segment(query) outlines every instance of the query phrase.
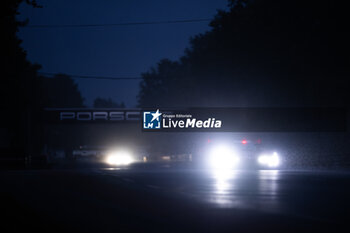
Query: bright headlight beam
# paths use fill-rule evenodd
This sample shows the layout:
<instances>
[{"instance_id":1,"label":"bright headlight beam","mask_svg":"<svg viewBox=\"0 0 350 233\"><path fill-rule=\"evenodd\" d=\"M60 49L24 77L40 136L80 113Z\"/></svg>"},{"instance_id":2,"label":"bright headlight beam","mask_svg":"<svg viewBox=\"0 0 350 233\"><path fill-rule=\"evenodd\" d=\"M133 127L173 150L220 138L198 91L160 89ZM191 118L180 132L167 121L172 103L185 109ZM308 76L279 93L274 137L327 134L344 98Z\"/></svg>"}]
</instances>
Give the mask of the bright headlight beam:
<instances>
[{"instance_id":1,"label":"bright headlight beam","mask_svg":"<svg viewBox=\"0 0 350 233\"><path fill-rule=\"evenodd\" d=\"M106 161L109 165L128 165L133 162L133 158L131 154L125 151L119 151L115 152L112 152L107 156Z\"/></svg>"},{"instance_id":2,"label":"bright headlight beam","mask_svg":"<svg viewBox=\"0 0 350 233\"><path fill-rule=\"evenodd\" d=\"M216 147L211 150L209 156L210 156L209 160L209 164L212 168L219 169L231 169L235 167L239 162L239 158L238 157L231 148L224 146L218 146L220 147Z\"/></svg>"},{"instance_id":3,"label":"bright headlight beam","mask_svg":"<svg viewBox=\"0 0 350 233\"><path fill-rule=\"evenodd\" d=\"M277 167L280 163L279 158L276 152L275 152L271 155L262 155L258 157L258 163L259 163L266 166L271 167Z\"/></svg>"}]
</instances>

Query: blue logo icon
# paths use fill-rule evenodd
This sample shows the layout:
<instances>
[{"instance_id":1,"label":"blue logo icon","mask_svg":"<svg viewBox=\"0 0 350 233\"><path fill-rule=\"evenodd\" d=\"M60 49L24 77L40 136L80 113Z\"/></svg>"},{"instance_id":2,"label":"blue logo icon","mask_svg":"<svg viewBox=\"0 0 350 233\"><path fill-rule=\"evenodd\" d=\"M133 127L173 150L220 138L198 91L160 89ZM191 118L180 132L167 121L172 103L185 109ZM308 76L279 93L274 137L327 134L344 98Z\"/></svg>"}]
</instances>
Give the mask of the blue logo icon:
<instances>
[{"instance_id":1,"label":"blue logo icon","mask_svg":"<svg viewBox=\"0 0 350 233\"><path fill-rule=\"evenodd\" d=\"M159 108L157 111L153 112L143 112L143 129L160 129L161 127L161 117L162 113L159 112Z\"/></svg>"}]
</instances>

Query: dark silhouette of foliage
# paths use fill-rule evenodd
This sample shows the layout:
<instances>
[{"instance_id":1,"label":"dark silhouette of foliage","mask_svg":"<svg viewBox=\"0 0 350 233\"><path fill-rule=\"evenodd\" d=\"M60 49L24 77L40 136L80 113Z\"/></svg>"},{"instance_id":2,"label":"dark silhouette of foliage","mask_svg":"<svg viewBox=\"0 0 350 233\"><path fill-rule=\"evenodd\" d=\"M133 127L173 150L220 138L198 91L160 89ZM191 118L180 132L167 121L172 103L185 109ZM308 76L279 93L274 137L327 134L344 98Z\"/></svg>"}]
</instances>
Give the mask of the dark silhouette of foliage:
<instances>
[{"instance_id":1,"label":"dark silhouette of foliage","mask_svg":"<svg viewBox=\"0 0 350 233\"><path fill-rule=\"evenodd\" d=\"M119 103L114 102L111 98L106 99L102 98L97 98L94 100L93 107L96 108L125 108L125 104L123 102Z\"/></svg>"},{"instance_id":2,"label":"dark silhouette of foliage","mask_svg":"<svg viewBox=\"0 0 350 233\"><path fill-rule=\"evenodd\" d=\"M38 156L42 151L44 140L43 134L44 130L43 107L79 107L83 106L83 100L79 92L75 83L68 76L62 75L58 75L53 78L48 78L40 77L37 73L41 65L33 64L27 60L26 53L21 46L21 41L17 36L18 27L28 24L28 20L21 22L15 18L19 14L18 9L19 5L24 2L35 7L40 7L35 0L6 0L1 3L0 17L2 33L2 40L0 44L1 69L0 102L0 107L5 114L1 114L1 123L0 128L2 137L8 141L1 145L20 152L22 157L25 155Z\"/></svg>"},{"instance_id":3,"label":"dark silhouette of foliage","mask_svg":"<svg viewBox=\"0 0 350 233\"><path fill-rule=\"evenodd\" d=\"M8 113L8 117L3 116L7 114L2 114L1 119L2 123L1 128L5 128L8 133L6 137L9 141L9 146L19 148L24 148L33 144L28 141L28 134L35 131L30 130L36 123L34 119L38 119L40 114L39 93L37 88L40 84L37 75L37 71L40 67L29 62L26 57L26 53L21 46L21 41L17 36L18 27L26 24L28 21L21 22L16 19L19 5L24 1L21 0L6 0L1 3L0 13L1 31L0 58L1 79L0 92L0 106L3 111ZM27 0L26 3L36 7L40 7L36 2Z\"/></svg>"},{"instance_id":4,"label":"dark silhouette of foliage","mask_svg":"<svg viewBox=\"0 0 350 233\"><path fill-rule=\"evenodd\" d=\"M44 77L42 78L43 82L44 102L45 100L44 107L51 107L55 108L64 107L68 108L71 107L84 107L83 103L84 99L78 89L78 85L74 82L70 76L63 74L58 74L51 78Z\"/></svg>"},{"instance_id":5,"label":"dark silhouette of foliage","mask_svg":"<svg viewBox=\"0 0 350 233\"><path fill-rule=\"evenodd\" d=\"M212 30L191 38L189 47L178 61L170 61L165 59L159 62L156 67L143 74L138 100L141 107L210 106L340 106L349 105L349 91L348 87L349 67L349 35L346 31L348 16L342 3L329 0L314 1L246 0L229 0L230 11L219 11L210 24Z\"/></svg>"}]
</instances>

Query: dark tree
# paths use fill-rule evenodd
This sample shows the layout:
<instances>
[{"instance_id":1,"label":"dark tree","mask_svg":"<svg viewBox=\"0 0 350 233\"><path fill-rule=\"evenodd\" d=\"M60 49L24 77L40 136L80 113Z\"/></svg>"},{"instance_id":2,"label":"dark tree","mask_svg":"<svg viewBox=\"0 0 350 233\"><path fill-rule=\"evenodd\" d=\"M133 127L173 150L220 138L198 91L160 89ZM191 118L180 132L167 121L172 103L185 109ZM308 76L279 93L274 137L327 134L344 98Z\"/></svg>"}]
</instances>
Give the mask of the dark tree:
<instances>
[{"instance_id":1,"label":"dark tree","mask_svg":"<svg viewBox=\"0 0 350 233\"><path fill-rule=\"evenodd\" d=\"M51 78L44 77L42 78L43 82L42 90L44 93L44 107L55 107L57 108L62 107L70 108L68 107L84 107L83 103L84 99L78 89L78 85L74 82L70 76L63 74L58 74Z\"/></svg>"},{"instance_id":2,"label":"dark tree","mask_svg":"<svg viewBox=\"0 0 350 233\"><path fill-rule=\"evenodd\" d=\"M26 24L28 22L20 22L16 20L19 5L23 2L22 0L6 0L1 3L0 13L1 29L0 58L1 81L0 88L0 109L10 114L1 114L1 122L0 129L7 132L5 137L8 141L7 146L30 150L34 143L29 141L28 135L32 135L36 133L35 129L38 122L36 120L40 118L40 93L37 88L40 84L37 74L37 70L41 67L38 65L34 65L27 60L26 53L21 46L21 41L17 36L18 27ZM35 0L31 1L27 0L25 2L35 7L39 7Z\"/></svg>"},{"instance_id":3,"label":"dark tree","mask_svg":"<svg viewBox=\"0 0 350 233\"><path fill-rule=\"evenodd\" d=\"M115 102L110 98L106 99L102 98L97 98L94 100L93 107L96 108L125 108L125 105L122 101L120 104L116 102Z\"/></svg>"},{"instance_id":4,"label":"dark tree","mask_svg":"<svg viewBox=\"0 0 350 233\"><path fill-rule=\"evenodd\" d=\"M182 58L175 62L163 60L148 72L142 74L143 78L140 88L139 103L140 107L161 106L310 106L349 106L349 90L348 85L349 69L350 39L346 29L349 16L343 3L329 0L307 1L298 0L294 1L266 0L230 0L230 11L219 11L210 24L211 30L203 34L198 35L191 39L189 47Z\"/></svg>"}]
</instances>

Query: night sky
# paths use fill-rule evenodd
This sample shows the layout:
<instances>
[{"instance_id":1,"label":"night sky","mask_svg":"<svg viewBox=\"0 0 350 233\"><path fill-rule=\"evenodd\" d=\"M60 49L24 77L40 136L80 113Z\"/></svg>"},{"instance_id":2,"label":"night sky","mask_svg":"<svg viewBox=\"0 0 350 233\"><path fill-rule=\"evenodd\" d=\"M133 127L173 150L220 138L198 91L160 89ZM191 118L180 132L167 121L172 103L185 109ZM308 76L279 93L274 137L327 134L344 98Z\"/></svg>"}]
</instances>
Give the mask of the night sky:
<instances>
[{"instance_id":1,"label":"night sky","mask_svg":"<svg viewBox=\"0 0 350 233\"><path fill-rule=\"evenodd\" d=\"M18 35L23 41L22 45L27 52L29 60L42 65L41 72L58 73L58 72L75 75L107 76L118 77L139 77L141 73L147 71L162 58L177 59L183 55L184 50L189 44L189 37L209 30L208 22L191 23L108 27L84 28L21 28ZM102 24L177 20L213 18L218 9L227 9L227 0L179 0L175 1L153 0L148 1L142 0L120 0L116 1L108 0L99 1L87 0L72 1L66 0L53 0L43 1L37 0L44 7L39 9L23 4L20 9L19 19L29 18L29 24L35 25L42 24ZM89 80L75 79L85 99L85 105L92 106L93 101L96 97L111 98L117 102L124 101L127 107L135 107L139 81L135 80L118 81L102 80Z\"/></svg>"}]
</instances>

